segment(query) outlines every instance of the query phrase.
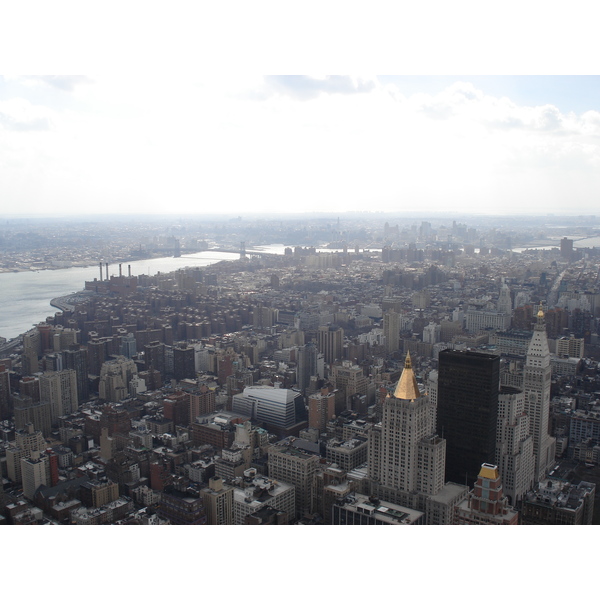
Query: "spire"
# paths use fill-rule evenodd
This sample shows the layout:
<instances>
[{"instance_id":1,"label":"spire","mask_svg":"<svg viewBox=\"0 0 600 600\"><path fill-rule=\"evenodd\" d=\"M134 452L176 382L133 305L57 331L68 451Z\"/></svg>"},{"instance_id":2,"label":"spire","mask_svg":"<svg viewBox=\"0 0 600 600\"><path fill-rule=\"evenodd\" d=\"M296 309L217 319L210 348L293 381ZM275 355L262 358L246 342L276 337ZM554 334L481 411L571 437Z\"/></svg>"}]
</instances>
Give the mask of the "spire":
<instances>
[{"instance_id":1,"label":"spire","mask_svg":"<svg viewBox=\"0 0 600 600\"><path fill-rule=\"evenodd\" d=\"M396 398L413 401L421 396L418 387L415 375L412 369L412 365L409 351L407 353L404 369L399 380L394 393L394 397Z\"/></svg>"}]
</instances>

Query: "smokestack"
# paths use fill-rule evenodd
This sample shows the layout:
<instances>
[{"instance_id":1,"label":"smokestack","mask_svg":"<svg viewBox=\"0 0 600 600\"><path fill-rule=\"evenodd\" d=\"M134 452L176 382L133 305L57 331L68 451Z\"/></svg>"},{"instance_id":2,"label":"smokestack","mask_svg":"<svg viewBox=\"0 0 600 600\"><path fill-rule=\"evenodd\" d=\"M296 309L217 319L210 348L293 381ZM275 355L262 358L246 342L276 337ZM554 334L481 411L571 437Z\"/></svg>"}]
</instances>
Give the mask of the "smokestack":
<instances>
[{"instance_id":1,"label":"smokestack","mask_svg":"<svg viewBox=\"0 0 600 600\"><path fill-rule=\"evenodd\" d=\"M119 264L119 277L122 277L122 264Z\"/></svg>"},{"instance_id":2,"label":"smokestack","mask_svg":"<svg viewBox=\"0 0 600 600\"><path fill-rule=\"evenodd\" d=\"M102 263L101 260L99 264L100 274L100 281L103 281L102 267Z\"/></svg>"},{"instance_id":3,"label":"smokestack","mask_svg":"<svg viewBox=\"0 0 600 600\"><path fill-rule=\"evenodd\" d=\"M106 280L110 279L109 278L109 274L108 270L109 264L108 262L105 263L106 271Z\"/></svg>"},{"instance_id":4,"label":"smokestack","mask_svg":"<svg viewBox=\"0 0 600 600\"><path fill-rule=\"evenodd\" d=\"M128 276L131 277L131 265L128 265Z\"/></svg>"}]
</instances>

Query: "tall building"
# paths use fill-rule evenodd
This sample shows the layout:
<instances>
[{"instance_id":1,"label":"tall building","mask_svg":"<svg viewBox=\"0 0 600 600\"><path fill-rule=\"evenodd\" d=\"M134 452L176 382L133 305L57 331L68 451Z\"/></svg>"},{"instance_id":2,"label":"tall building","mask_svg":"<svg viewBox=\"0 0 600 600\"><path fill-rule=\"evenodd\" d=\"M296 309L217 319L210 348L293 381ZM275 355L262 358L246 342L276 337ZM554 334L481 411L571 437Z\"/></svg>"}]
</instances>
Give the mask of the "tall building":
<instances>
[{"instance_id":1,"label":"tall building","mask_svg":"<svg viewBox=\"0 0 600 600\"><path fill-rule=\"evenodd\" d=\"M551 390L551 368L549 351L543 311L539 310L537 316L537 322L534 327L534 332L527 351L523 380L523 389L525 397L525 411L529 416L529 430L533 438L533 449L535 457L535 473L536 481L541 481L554 462L556 442L549 434L550 396Z\"/></svg>"},{"instance_id":2,"label":"tall building","mask_svg":"<svg viewBox=\"0 0 600 600\"><path fill-rule=\"evenodd\" d=\"M362 367L353 364L349 361L342 361L342 365L333 365L330 379L334 387L339 390L342 395L347 399L356 394L365 395L367 394L369 380L364 374ZM350 408L347 404L345 408Z\"/></svg>"},{"instance_id":3,"label":"tall building","mask_svg":"<svg viewBox=\"0 0 600 600\"><path fill-rule=\"evenodd\" d=\"M63 360L65 369L71 369L76 372L77 386L77 392L79 403L86 402L89 398L88 371L88 356L86 348L81 348L76 345L72 345L69 349L63 351Z\"/></svg>"},{"instance_id":4,"label":"tall building","mask_svg":"<svg viewBox=\"0 0 600 600\"><path fill-rule=\"evenodd\" d=\"M327 388L324 388L319 391L310 395L308 401L309 427L316 429L321 433L327 432L327 424L335 415L335 405L336 395Z\"/></svg>"},{"instance_id":5,"label":"tall building","mask_svg":"<svg viewBox=\"0 0 600 600\"><path fill-rule=\"evenodd\" d=\"M51 433L51 413L49 401L36 400L28 396L21 396L13 395L15 430L25 429L28 423L33 424L34 430L39 431L46 437L50 437Z\"/></svg>"},{"instance_id":6,"label":"tall building","mask_svg":"<svg viewBox=\"0 0 600 600\"><path fill-rule=\"evenodd\" d=\"M120 402L129 396L129 384L135 375L137 375L137 366L134 361L123 356L118 356L116 359L105 362L101 367L99 384L99 398L107 402Z\"/></svg>"},{"instance_id":7,"label":"tall building","mask_svg":"<svg viewBox=\"0 0 600 600\"><path fill-rule=\"evenodd\" d=\"M404 368L393 395L389 395L382 401L382 422L369 430L368 475L373 484L373 492L382 500L399 503L404 506L421 509L424 505L425 497L439 493L444 486L444 474L446 442L434 433L435 426L431 419L431 411L429 399L420 393L412 367L410 354L407 354ZM421 500L416 502L416 495L421 495Z\"/></svg>"},{"instance_id":8,"label":"tall building","mask_svg":"<svg viewBox=\"0 0 600 600\"><path fill-rule=\"evenodd\" d=\"M24 430L17 430L15 433L15 445L7 447L6 454L7 472L8 478L17 483L22 481L21 459L26 458L30 458L34 452L41 453L46 447L46 442L41 432L34 430L33 424L29 423Z\"/></svg>"},{"instance_id":9,"label":"tall building","mask_svg":"<svg viewBox=\"0 0 600 600\"><path fill-rule=\"evenodd\" d=\"M9 419L11 415L10 414L9 400L10 396L10 381L9 372L5 365L0 365L0 420Z\"/></svg>"},{"instance_id":10,"label":"tall building","mask_svg":"<svg viewBox=\"0 0 600 600\"><path fill-rule=\"evenodd\" d=\"M340 327L336 326L320 326L317 331L317 342L319 350L324 354L325 363L330 365L337 360L341 360L343 353L344 330Z\"/></svg>"},{"instance_id":11,"label":"tall building","mask_svg":"<svg viewBox=\"0 0 600 600\"><path fill-rule=\"evenodd\" d=\"M189 422L193 424L198 416L208 414L214 412L216 409L216 399L215 390L209 388L203 384L197 392L190 392L190 413Z\"/></svg>"},{"instance_id":12,"label":"tall building","mask_svg":"<svg viewBox=\"0 0 600 600\"><path fill-rule=\"evenodd\" d=\"M195 350L193 346L189 346L184 342L173 348L174 374L174 378L178 381L185 379L190 379L195 378L196 374L195 369Z\"/></svg>"},{"instance_id":13,"label":"tall building","mask_svg":"<svg viewBox=\"0 0 600 600\"><path fill-rule=\"evenodd\" d=\"M490 354L467 351L444 350L439 353L437 417L437 433L446 440L446 480L472 486L477 478L482 463L494 463L495 457L500 367L500 357Z\"/></svg>"},{"instance_id":14,"label":"tall building","mask_svg":"<svg viewBox=\"0 0 600 600\"><path fill-rule=\"evenodd\" d=\"M533 452L533 438L529 431L529 417L524 410L524 394L520 389L502 386L499 393L496 453L496 460L503 483L504 491L513 507L519 505L526 492L532 489L536 481L534 473L535 467L535 460Z\"/></svg>"},{"instance_id":15,"label":"tall building","mask_svg":"<svg viewBox=\"0 0 600 600\"><path fill-rule=\"evenodd\" d=\"M383 317L383 327L385 338L385 349L387 353L392 353L398 351L400 347L400 316L397 312L390 310L385 313Z\"/></svg>"},{"instance_id":16,"label":"tall building","mask_svg":"<svg viewBox=\"0 0 600 600\"><path fill-rule=\"evenodd\" d=\"M177 391L163 399L163 414L165 418L171 420L175 426L188 426L190 422L190 394L180 390Z\"/></svg>"},{"instance_id":17,"label":"tall building","mask_svg":"<svg viewBox=\"0 0 600 600\"><path fill-rule=\"evenodd\" d=\"M291 445L290 440L286 439L270 447L268 454L268 467L269 477L279 481L285 482L294 486L296 502L296 517L300 518L313 512L313 493L315 482L315 473L319 463L319 456L305 451Z\"/></svg>"},{"instance_id":18,"label":"tall building","mask_svg":"<svg viewBox=\"0 0 600 600\"><path fill-rule=\"evenodd\" d=\"M207 488L200 490L200 496L204 505L207 519L206 524L211 525L233 525L233 487L225 484L221 478L214 476L209 479Z\"/></svg>"},{"instance_id":19,"label":"tall building","mask_svg":"<svg viewBox=\"0 0 600 600\"><path fill-rule=\"evenodd\" d=\"M500 475L497 465L483 463L473 490L467 499L463 500L455 509L455 524L462 525L518 525L518 513L508 504L508 500L504 494Z\"/></svg>"},{"instance_id":20,"label":"tall building","mask_svg":"<svg viewBox=\"0 0 600 600\"><path fill-rule=\"evenodd\" d=\"M497 308L499 313L502 313L508 315L512 315L512 302L510 290L507 284L503 283L501 287Z\"/></svg>"},{"instance_id":21,"label":"tall building","mask_svg":"<svg viewBox=\"0 0 600 600\"><path fill-rule=\"evenodd\" d=\"M315 345L310 343L298 348L297 357L297 382L298 388L302 394L306 394L306 391L310 384L311 376L317 375L317 349Z\"/></svg>"},{"instance_id":22,"label":"tall building","mask_svg":"<svg viewBox=\"0 0 600 600\"><path fill-rule=\"evenodd\" d=\"M79 405L77 394L77 379L75 370L66 370L57 372L44 372L39 378L41 400L50 402L51 420L53 426L57 425L59 416L68 415L76 411Z\"/></svg>"},{"instance_id":23,"label":"tall building","mask_svg":"<svg viewBox=\"0 0 600 600\"><path fill-rule=\"evenodd\" d=\"M36 491L40 486L49 484L49 456L38 451L33 451L30 457L25 457L21 458L21 468L23 487L23 495L32 501Z\"/></svg>"},{"instance_id":24,"label":"tall building","mask_svg":"<svg viewBox=\"0 0 600 600\"><path fill-rule=\"evenodd\" d=\"M560 252L562 258L568 260L572 260L573 256L573 240L563 237L560 242Z\"/></svg>"}]
</instances>

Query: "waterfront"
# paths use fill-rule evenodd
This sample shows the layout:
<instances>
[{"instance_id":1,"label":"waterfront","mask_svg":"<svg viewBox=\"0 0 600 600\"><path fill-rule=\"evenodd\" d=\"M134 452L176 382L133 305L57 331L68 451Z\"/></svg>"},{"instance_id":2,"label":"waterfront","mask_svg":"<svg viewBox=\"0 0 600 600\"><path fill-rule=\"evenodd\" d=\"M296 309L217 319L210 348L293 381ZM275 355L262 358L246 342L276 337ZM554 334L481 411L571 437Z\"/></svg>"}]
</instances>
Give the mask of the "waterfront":
<instances>
[{"instance_id":1,"label":"waterfront","mask_svg":"<svg viewBox=\"0 0 600 600\"><path fill-rule=\"evenodd\" d=\"M9 340L29 330L32 326L59 311L49 304L52 299L83 290L85 281L89 281L99 277L99 267L75 267L65 269L15 272L0 274L1 289L0 300L0 336ZM122 265L124 275L128 273L127 267L130 263L132 275L153 274L160 272L169 272L186 267L207 266L223 260L238 260L239 254L205 251L179 257L167 257L130 262ZM109 275L118 275L118 264L109 265Z\"/></svg>"}]
</instances>

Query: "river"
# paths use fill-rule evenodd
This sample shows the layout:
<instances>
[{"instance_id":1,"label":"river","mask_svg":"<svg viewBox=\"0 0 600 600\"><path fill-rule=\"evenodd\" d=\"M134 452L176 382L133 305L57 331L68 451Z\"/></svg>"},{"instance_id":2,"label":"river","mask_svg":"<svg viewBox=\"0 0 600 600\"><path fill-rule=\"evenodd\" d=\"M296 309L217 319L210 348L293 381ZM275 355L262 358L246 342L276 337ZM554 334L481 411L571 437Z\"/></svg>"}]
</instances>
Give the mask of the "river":
<instances>
[{"instance_id":1,"label":"river","mask_svg":"<svg viewBox=\"0 0 600 600\"><path fill-rule=\"evenodd\" d=\"M49 305L52 299L83 290L85 281L89 281L99 277L99 267L76 267L64 269L0 273L0 337L11 339L31 329L33 325L45 320L47 316L55 314L59 310ZM224 260L239 260L239 254L208 251L177 257L168 257L126 262L122 264L122 273L128 275L128 265L131 265L131 275L147 274L153 275L159 272L170 272L185 267L206 266ZM118 264L109 265L109 275L118 275ZM103 267L103 278L106 272Z\"/></svg>"}]
</instances>

